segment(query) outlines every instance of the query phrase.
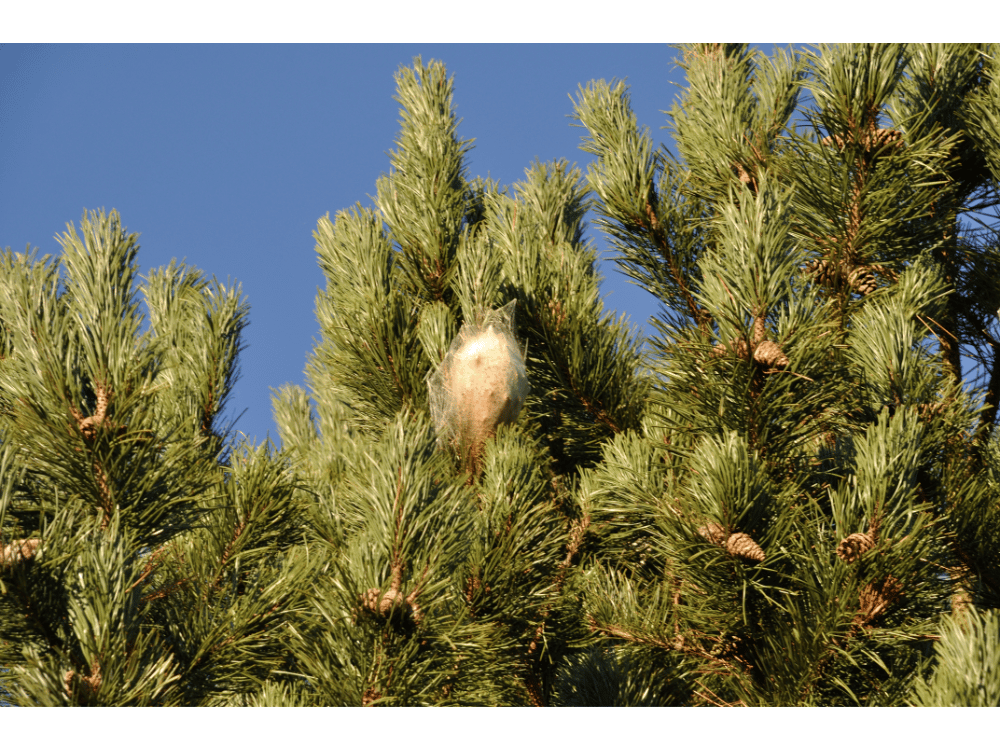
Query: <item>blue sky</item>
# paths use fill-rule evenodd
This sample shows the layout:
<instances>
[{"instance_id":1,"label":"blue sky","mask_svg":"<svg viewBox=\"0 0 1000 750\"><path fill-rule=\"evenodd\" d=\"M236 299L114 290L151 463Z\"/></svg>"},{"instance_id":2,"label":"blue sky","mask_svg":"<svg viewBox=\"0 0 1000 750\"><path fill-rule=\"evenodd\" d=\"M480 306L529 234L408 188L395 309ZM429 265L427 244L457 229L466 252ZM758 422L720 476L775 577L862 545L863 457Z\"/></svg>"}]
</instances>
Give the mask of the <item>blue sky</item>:
<instances>
[{"instance_id":1,"label":"blue sky","mask_svg":"<svg viewBox=\"0 0 1000 750\"><path fill-rule=\"evenodd\" d=\"M590 157L578 149L582 130L571 127L572 93L592 79L628 78L639 123L649 127L654 139L672 147L664 113L678 96L684 73L674 64L675 49L666 45L451 45L447 44L323 45L1 45L0 50L0 246L23 252L27 244L44 254L61 252L54 236L80 220L84 209L117 209L129 231L140 233L140 273L182 258L211 275L240 282L251 307L241 378L230 397L227 421L245 411L235 427L252 439L277 438L270 405L270 389L287 383L304 384L303 367L319 332L314 313L315 291L325 283L316 261L312 233L319 218L361 202L368 206L378 176L387 171L399 120L393 73L418 55L444 61L454 78L460 137L476 139L469 160L469 176L488 174L506 185L519 180L533 160L569 159L585 169ZM656 310L655 300L623 277L607 259L601 265L606 308L624 312L641 328ZM593 228L588 235L603 253L608 246Z\"/></svg>"}]
</instances>

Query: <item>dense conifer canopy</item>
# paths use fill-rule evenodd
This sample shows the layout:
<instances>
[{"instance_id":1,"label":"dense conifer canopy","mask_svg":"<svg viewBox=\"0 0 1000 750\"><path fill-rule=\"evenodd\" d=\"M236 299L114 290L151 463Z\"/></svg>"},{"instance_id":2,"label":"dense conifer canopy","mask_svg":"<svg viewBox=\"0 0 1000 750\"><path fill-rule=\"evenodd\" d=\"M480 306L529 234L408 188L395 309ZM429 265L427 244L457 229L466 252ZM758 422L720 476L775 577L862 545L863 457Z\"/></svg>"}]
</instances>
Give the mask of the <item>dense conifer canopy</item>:
<instances>
[{"instance_id":1,"label":"dense conifer canopy","mask_svg":"<svg viewBox=\"0 0 1000 750\"><path fill-rule=\"evenodd\" d=\"M528 164L523 181L509 187L466 173L470 141L459 139L452 80L441 62L416 60L396 74L401 129L370 208L359 204L319 219L314 237L326 284L315 304L322 335L306 365L309 387L276 388L273 403L282 446L236 444L218 417L236 377L249 308L240 290L178 262L137 279L137 242L116 212L87 214L63 236L59 258L7 252L0 257L0 662L0 699L19 705L363 706L996 705L1000 702L1000 436L1000 285L1000 72L997 45L842 45L764 55L743 45L691 44L680 49L688 87L668 114L678 153L657 146L631 110L626 82L594 81L580 87L571 107L589 163L585 172L566 161ZM587 211L627 274L662 302L648 343L603 309Z\"/></svg>"}]
</instances>

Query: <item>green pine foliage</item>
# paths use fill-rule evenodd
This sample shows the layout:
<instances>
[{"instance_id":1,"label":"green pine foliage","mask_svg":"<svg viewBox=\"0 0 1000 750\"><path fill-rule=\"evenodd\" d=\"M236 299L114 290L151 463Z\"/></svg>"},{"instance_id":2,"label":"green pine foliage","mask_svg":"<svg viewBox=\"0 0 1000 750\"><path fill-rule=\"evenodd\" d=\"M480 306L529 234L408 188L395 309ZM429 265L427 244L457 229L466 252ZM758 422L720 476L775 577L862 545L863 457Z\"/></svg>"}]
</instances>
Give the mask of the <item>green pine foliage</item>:
<instances>
[{"instance_id":1,"label":"green pine foliage","mask_svg":"<svg viewBox=\"0 0 1000 750\"><path fill-rule=\"evenodd\" d=\"M941 638L934 647L938 665L930 677L915 684L911 699L913 705L927 707L943 706L954 707L995 707L1000 704L1000 675L997 668L1000 663L1000 623L996 609L981 613L971 608L962 616L953 615L942 619Z\"/></svg>"},{"instance_id":2,"label":"green pine foliage","mask_svg":"<svg viewBox=\"0 0 1000 750\"><path fill-rule=\"evenodd\" d=\"M618 657L651 647L679 655L688 675L685 703L723 705L893 705L907 700L914 678L930 665L943 612L996 604L992 579L999 559L989 536L973 528L997 512L988 472L995 404L990 393L960 388L962 340L957 323L989 282L962 260L977 236L963 231L962 216L996 205L996 183L983 168L970 177L971 158L957 155L983 139L961 100L989 101L990 57L974 47L847 45L767 61L741 45L688 45L681 52L689 86L671 114L680 159L652 147L648 133L637 128L624 83L597 82L581 90L575 107L586 150L598 157L589 177L600 217L628 273L665 303L651 367L659 376L644 422L645 438L657 445L655 459L623 444L591 472L590 517L604 521L586 610ZM927 84L948 67L954 104L965 119L947 119ZM634 528L644 532L637 566ZM805 126L790 120L796 106L804 112ZM992 378L993 359L981 362Z\"/></svg>"},{"instance_id":3,"label":"green pine foliage","mask_svg":"<svg viewBox=\"0 0 1000 750\"><path fill-rule=\"evenodd\" d=\"M572 104L590 162L586 173L565 161L532 164L512 187L466 174L471 140L459 139L452 80L441 63L417 60L396 75L401 131L373 201L320 219L313 237L326 284L316 298L321 337L306 365L307 386L275 389L273 403L282 446L235 444L219 418L236 377L248 306L239 289L177 262L137 279L137 242L114 212L90 214L63 236L60 258L5 252L0 259L0 653L2 701L25 705L410 706L999 705L997 612L1000 600L1000 443L995 428L1000 392L998 258L1000 79L996 45L838 45L765 56L742 45L694 44L678 50L688 86L668 114L678 154L656 146L633 112L624 81L582 85ZM487 426L481 444L435 424L433 411L456 340L512 304L514 341L529 384L518 417ZM587 212L610 243L621 269L662 303L648 343L604 310Z\"/></svg>"},{"instance_id":4,"label":"green pine foliage","mask_svg":"<svg viewBox=\"0 0 1000 750\"><path fill-rule=\"evenodd\" d=\"M175 264L137 280L137 235L127 233L114 211L84 214L79 235L73 225L60 239L64 253L57 259L5 252L1 259L4 284L0 302L3 347L0 362L0 437L2 441L2 560L0 564L0 641L6 688L19 705L199 705L249 691L275 669L287 666L287 650L279 639L288 613L301 605L301 588L291 584L305 569L288 563L302 534L303 514L285 462L262 448L235 460L217 419L236 376L241 337L250 310L239 288L205 279L198 270ZM148 331L139 304L140 293L150 314Z\"/></svg>"},{"instance_id":5,"label":"green pine foliage","mask_svg":"<svg viewBox=\"0 0 1000 750\"><path fill-rule=\"evenodd\" d=\"M378 182L378 211L359 207L320 221L314 237L328 286L317 298L317 315L324 335L307 367L313 404L300 388L284 388L274 397L278 425L298 480L310 491L315 536L310 552L326 562L312 592L314 616L295 651L316 703L344 705L542 705L550 703L561 658L593 637L579 617L578 562L585 523L572 497L578 467L597 463L604 440L638 427L648 384L635 336L602 310L594 251L584 237L582 219L589 205L581 173L563 162L533 165L512 192L466 176L462 158L471 144L458 140L449 80L442 64L417 62L397 75L402 127L390 173ZM427 376L441 362L462 325L511 302L515 305L515 334L527 353L526 369L531 389L517 425L501 428L472 466L436 436L429 419Z\"/></svg>"}]
</instances>

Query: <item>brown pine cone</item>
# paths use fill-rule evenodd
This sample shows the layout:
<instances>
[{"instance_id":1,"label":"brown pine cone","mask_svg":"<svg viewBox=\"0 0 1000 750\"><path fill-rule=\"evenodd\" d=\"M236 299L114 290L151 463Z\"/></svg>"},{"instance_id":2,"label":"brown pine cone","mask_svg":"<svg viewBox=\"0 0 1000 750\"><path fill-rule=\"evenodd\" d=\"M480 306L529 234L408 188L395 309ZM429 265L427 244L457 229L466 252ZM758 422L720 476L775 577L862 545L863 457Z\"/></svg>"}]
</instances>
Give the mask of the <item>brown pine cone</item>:
<instances>
[{"instance_id":1,"label":"brown pine cone","mask_svg":"<svg viewBox=\"0 0 1000 750\"><path fill-rule=\"evenodd\" d=\"M391 589L382 596L380 601L378 610L380 615L384 617L388 617L394 607L400 604L404 604L405 600L397 589Z\"/></svg>"},{"instance_id":2,"label":"brown pine cone","mask_svg":"<svg viewBox=\"0 0 1000 750\"><path fill-rule=\"evenodd\" d=\"M841 541L836 549L836 553L841 559L850 564L856 561L868 551L874 547L874 541L870 535L866 533L853 533Z\"/></svg>"},{"instance_id":3,"label":"brown pine cone","mask_svg":"<svg viewBox=\"0 0 1000 750\"><path fill-rule=\"evenodd\" d=\"M885 128L880 128L865 134L861 139L867 151L875 151L885 146L898 147L903 145L901 131ZM842 150L848 141L839 133L822 138L821 143L828 146L834 146Z\"/></svg>"},{"instance_id":4,"label":"brown pine cone","mask_svg":"<svg viewBox=\"0 0 1000 750\"><path fill-rule=\"evenodd\" d=\"M754 358L758 363L767 367L786 367L789 363L789 359L783 352L778 344L769 340L765 340L758 345L754 353Z\"/></svg>"},{"instance_id":5,"label":"brown pine cone","mask_svg":"<svg viewBox=\"0 0 1000 750\"><path fill-rule=\"evenodd\" d=\"M728 537L727 531L719 524L713 522L699 528L698 533L709 542L723 547Z\"/></svg>"},{"instance_id":6,"label":"brown pine cone","mask_svg":"<svg viewBox=\"0 0 1000 750\"><path fill-rule=\"evenodd\" d=\"M752 178L749 172L741 164L734 162L732 166L733 171L737 175L741 182L747 185L751 185Z\"/></svg>"},{"instance_id":7,"label":"brown pine cone","mask_svg":"<svg viewBox=\"0 0 1000 750\"><path fill-rule=\"evenodd\" d=\"M835 146L840 149L843 149L845 142L843 137L838 134L825 136L821 141L822 145L831 146Z\"/></svg>"},{"instance_id":8,"label":"brown pine cone","mask_svg":"<svg viewBox=\"0 0 1000 750\"><path fill-rule=\"evenodd\" d=\"M23 539L15 540L0 549L0 567L12 567L19 563L31 560L35 555L41 540L37 538Z\"/></svg>"},{"instance_id":9,"label":"brown pine cone","mask_svg":"<svg viewBox=\"0 0 1000 750\"><path fill-rule=\"evenodd\" d=\"M379 614L379 602L381 595L381 591L376 588L370 588L360 596L360 606L365 610L373 614Z\"/></svg>"},{"instance_id":10,"label":"brown pine cone","mask_svg":"<svg viewBox=\"0 0 1000 750\"><path fill-rule=\"evenodd\" d=\"M833 264L826 259L812 260L806 265L804 269L806 273L814 278L815 282L824 285L831 285L835 274Z\"/></svg>"},{"instance_id":11,"label":"brown pine cone","mask_svg":"<svg viewBox=\"0 0 1000 750\"><path fill-rule=\"evenodd\" d=\"M102 682L100 662L96 660L90 669L90 675L79 675L73 670L67 671L64 676L65 689L67 696L72 696L74 680L78 682L80 693L80 698L86 701L93 697L100 689Z\"/></svg>"},{"instance_id":12,"label":"brown pine cone","mask_svg":"<svg viewBox=\"0 0 1000 750\"><path fill-rule=\"evenodd\" d=\"M97 430L105 421L109 401L110 389L100 382L95 383L96 406L94 415L84 418L81 413L71 406L70 410L77 423L79 430L87 441L96 438Z\"/></svg>"},{"instance_id":13,"label":"brown pine cone","mask_svg":"<svg viewBox=\"0 0 1000 750\"><path fill-rule=\"evenodd\" d=\"M734 533L728 539L726 543L726 549L730 554L751 562L763 562L765 559L765 554L761 547L749 536L743 533Z\"/></svg>"},{"instance_id":14,"label":"brown pine cone","mask_svg":"<svg viewBox=\"0 0 1000 750\"><path fill-rule=\"evenodd\" d=\"M895 148L899 147L903 145L902 134L900 131L886 128L878 128L875 132L873 137L869 138L866 144L870 150L875 150L887 146Z\"/></svg>"},{"instance_id":15,"label":"brown pine cone","mask_svg":"<svg viewBox=\"0 0 1000 750\"><path fill-rule=\"evenodd\" d=\"M860 294L867 296L877 289L877 281L874 275L867 266L858 266L849 272L847 280L850 286Z\"/></svg>"},{"instance_id":16,"label":"brown pine cone","mask_svg":"<svg viewBox=\"0 0 1000 750\"><path fill-rule=\"evenodd\" d=\"M95 662L91 667L91 674L88 676L82 676L81 681L86 687L91 695L96 694L100 688L102 683L101 667L99 662Z\"/></svg>"},{"instance_id":17,"label":"brown pine cone","mask_svg":"<svg viewBox=\"0 0 1000 750\"><path fill-rule=\"evenodd\" d=\"M566 319L566 315L560 301L553 299L547 303L548 314L554 328L558 331L560 330Z\"/></svg>"},{"instance_id":18,"label":"brown pine cone","mask_svg":"<svg viewBox=\"0 0 1000 750\"><path fill-rule=\"evenodd\" d=\"M903 591L898 579L890 575L881 584L869 584L861 591L859 599L859 613L855 618L855 622L862 625L867 625L873 620L885 612L892 603L897 600Z\"/></svg>"},{"instance_id":19,"label":"brown pine cone","mask_svg":"<svg viewBox=\"0 0 1000 750\"><path fill-rule=\"evenodd\" d=\"M710 356L715 357L726 357L734 355L739 358L745 358L747 353L747 347L746 342L742 339L734 339L727 344L721 342L715 346Z\"/></svg>"},{"instance_id":20,"label":"brown pine cone","mask_svg":"<svg viewBox=\"0 0 1000 750\"><path fill-rule=\"evenodd\" d=\"M944 413L945 409L945 403L926 403L918 405L918 413L921 418L928 421Z\"/></svg>"}]
</instances>

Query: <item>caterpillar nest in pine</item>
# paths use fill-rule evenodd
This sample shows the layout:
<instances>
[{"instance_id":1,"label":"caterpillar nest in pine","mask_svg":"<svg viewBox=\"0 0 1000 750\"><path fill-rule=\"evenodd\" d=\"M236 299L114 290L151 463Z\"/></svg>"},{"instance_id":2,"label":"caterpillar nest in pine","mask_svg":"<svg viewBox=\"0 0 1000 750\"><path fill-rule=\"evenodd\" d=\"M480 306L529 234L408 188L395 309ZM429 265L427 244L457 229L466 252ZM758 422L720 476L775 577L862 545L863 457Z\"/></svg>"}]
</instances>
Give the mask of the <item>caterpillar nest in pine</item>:
<instances>
[{"instance_id":1,"label":"caterpillar nest in pine","mask_svg":"<svg viewBox=\"0 0 1000 750\"><path fill-rule=\"evenodd\" d=\"M485 314L480 322L466 322L455 338L439 367L428 376L428 389L432 417L440 439L451 444L464 456L475 460L485 440L494 435L498 425L515 423L529 390L524 357L512 333L515 301L502 308Z\"/></svg>"}]
</instances>

